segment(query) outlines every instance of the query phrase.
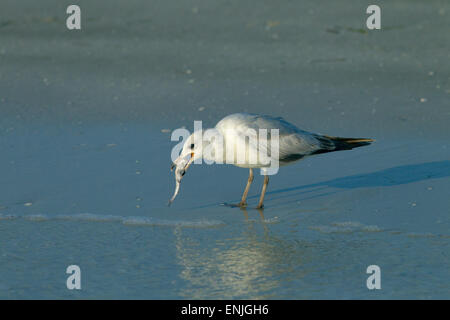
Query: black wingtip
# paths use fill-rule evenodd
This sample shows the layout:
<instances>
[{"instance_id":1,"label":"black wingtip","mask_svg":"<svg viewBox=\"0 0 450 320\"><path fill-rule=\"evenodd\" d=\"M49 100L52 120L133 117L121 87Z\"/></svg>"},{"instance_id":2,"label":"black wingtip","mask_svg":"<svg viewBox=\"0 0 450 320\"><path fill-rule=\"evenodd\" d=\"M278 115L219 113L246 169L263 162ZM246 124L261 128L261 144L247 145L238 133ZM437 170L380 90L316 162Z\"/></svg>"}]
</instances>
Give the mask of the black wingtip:
<instances>
[{"instance_id":1,"label":"black wingtip","mask_svg":"<svg viewBox=\"0 0 450 320\"><path fill-rule=\"evenodd\" d=\"M376 140L375 139L367 138L347 138L341 137L323 136L315 137L320 141L322 148L314 152L313 154L319 154L324 153L344 150L348 150L369 145Z\"/></svg>"}]
</instances>

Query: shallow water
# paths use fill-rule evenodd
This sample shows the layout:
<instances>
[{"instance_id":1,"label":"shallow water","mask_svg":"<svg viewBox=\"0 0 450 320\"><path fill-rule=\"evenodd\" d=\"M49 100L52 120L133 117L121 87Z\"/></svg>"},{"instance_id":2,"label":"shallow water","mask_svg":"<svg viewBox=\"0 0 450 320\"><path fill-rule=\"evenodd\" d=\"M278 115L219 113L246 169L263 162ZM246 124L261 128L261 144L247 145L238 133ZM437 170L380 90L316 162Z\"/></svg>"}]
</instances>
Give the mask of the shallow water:
<instances>
[{"instance_id":1,"label":"shallow water","mask_svg":"<svg viewBox=\"0 0 450 320\"><path fill-rule=\"evenodd\" d=\"M423 142L419 141L378 141L370 147L314 157L284 168L271 179L264 212L254 209L262 179L257 176L250 194L248 210L222 206L222 202L237 202L246 180L247 170L228 166L193 165L183 180L179 197L170 208L166 205L174 186L173 173L169 172L171 143L167 133L156 132L144 127L123 128L123 127L84 128L83 133L60 129L57 140L54 130L17 130L13 139L2 139L2 148L13 150L1 163L3 181L0 199L0 218L1 268L0 297L5 298L255 298L448 298L450 228L448 188L450 171L450 145L445 141ZM82 291L67 291L65 268L73 263L82 269ZM382 269L382 291L369 291L366 286L366 268L374 263ZM16 148L26 141L29 148ZM153 150L144 147L151 142ZM167 157L153 157L157 153ZM39 151L32 149L39 144Z\"/></svg>"}]
</instances>

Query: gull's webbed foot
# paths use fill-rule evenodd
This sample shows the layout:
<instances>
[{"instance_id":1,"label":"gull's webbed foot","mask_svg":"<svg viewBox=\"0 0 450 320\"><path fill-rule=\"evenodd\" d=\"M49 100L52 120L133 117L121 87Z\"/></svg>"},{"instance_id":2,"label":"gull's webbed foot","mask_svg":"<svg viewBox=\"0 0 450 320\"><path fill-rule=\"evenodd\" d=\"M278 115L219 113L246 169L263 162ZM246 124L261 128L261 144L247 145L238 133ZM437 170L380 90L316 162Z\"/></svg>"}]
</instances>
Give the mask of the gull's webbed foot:
<instances>
[{"instance_id":1,"label":"gull's webbed foot","mask_svg":"<svg viewBox=\"0 0 450 320\"><path fill-rule=\"evenodd\" d=\"M245 208L247 207L247 203L245 202L240 202L236 204L234 204L224 203L223 205L230 207L237 208L237 207L241 208Z\"/></svg>"}]
</instances>

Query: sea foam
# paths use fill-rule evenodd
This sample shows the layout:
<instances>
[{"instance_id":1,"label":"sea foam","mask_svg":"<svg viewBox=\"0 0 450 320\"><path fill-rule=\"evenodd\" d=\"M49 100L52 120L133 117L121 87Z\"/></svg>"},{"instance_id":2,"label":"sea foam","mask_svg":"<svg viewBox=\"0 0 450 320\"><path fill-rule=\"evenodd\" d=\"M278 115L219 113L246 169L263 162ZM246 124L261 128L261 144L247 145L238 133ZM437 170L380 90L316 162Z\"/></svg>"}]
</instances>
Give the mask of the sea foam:
<instances>
[{"instance_id":1,"label":"sea foam","mask_svg":"<svg viewBox=\"0 0 450 320\"><path fill-rule=\"evenodd\" d=\"M131 216L127 217L125 216L107 215L87 213L78 213L80 214L62 215L50 215L44 214L20 215L0 214L0 220L8 220L21 218L30 221L42 222L43 221L53 221L57 220L72 221L101 222L119 222L125 225L138 226L153 226L170 227L203 228L218 227L226 225L223 221L217 220L209 220L205 219L201 220L174 220L160 219L144 216Z\"/></svg>"}]
</instances>

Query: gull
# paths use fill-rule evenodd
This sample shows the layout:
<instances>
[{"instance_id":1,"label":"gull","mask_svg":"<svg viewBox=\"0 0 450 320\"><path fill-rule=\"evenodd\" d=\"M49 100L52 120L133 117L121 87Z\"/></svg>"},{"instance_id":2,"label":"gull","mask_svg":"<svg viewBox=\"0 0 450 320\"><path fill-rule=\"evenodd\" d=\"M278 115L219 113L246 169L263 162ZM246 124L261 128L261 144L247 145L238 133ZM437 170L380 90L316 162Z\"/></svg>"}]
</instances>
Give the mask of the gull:
<instances>
[{"instance_id":1,"label":"gull","mask_svg":"<svg viewBox=\"0 0 450 320\"><path fill-rule=\"evenodd\" d=\"M176 190L173 196L168 203L172 203L178 193L181 180L192 163L196 163L200 159L206 162L225 163L249 169L249 176L240 203L231 206L247 207L247 196L254 178L253 169L259 167L264 176L264 180L257 208L262 210L265 195L269 181L270 169L273 169L272 164L276 163L276 168L288 165L311 156L335 151L348 150L368 145L375 140L367 138L346 138L323 135L302 130L280 117L247 113L235 113L225 117L216 124L215 128L195 132L188 137L184 143L179 156L172 164L172 170L175 166ZM242 151L240 159L237 155L240 149ZM260 133L252 140L255 132ZM214 139L205 137L214 137Z\"/></svg>"}]
</instances>

